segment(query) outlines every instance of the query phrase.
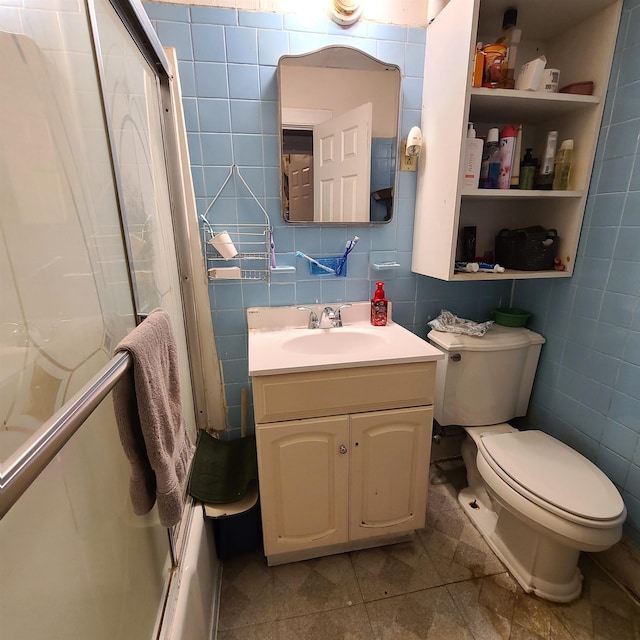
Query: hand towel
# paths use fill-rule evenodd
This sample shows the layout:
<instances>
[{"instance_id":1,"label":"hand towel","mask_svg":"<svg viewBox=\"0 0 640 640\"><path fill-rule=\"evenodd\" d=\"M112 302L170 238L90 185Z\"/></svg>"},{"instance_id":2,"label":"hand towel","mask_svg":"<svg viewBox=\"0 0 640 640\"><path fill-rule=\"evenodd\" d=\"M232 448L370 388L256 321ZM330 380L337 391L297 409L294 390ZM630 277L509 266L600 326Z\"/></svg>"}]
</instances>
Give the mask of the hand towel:
<instances>
[{"instance_id":1,"label":"hand towel","mask_svg":"<svg viewBox=\"0 0 640 640\"><path fill-rule=\"evenodd\" d=\"M195 448L188 435L182 413L176 341L168 314L163 309L156 309L117 345L115 352L127 351L132 358L133 365L114 387L113 396L116 419L122 445L131 466L129 490L135 514L141 515L150 511L157 499L160 522L169 528L181 520L184 500L184 487Z\"/></svg>"}]
</instances>

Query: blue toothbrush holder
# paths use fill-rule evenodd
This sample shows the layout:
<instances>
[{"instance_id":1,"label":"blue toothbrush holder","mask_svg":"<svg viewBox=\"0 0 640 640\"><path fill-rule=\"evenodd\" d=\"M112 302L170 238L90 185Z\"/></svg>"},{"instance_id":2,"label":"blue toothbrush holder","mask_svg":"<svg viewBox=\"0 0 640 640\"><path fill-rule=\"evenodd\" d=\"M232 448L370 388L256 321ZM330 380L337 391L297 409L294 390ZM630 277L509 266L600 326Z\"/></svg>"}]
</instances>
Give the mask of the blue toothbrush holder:
<instances>
[{"instance_id":1,"label":"blue toothbrush holder","mask_svg":"<svg viewBox=\"0 0 640 640\"><path fill-rule=\"evenodd\" d=\"M316 258L317 262L333 270L336 273L331 273L322 269L317 265L309 261L309 274L315 276L340 277L346 277L347 273L347 259L340 256L336 257Z\"/></svg>"}]
</instances>

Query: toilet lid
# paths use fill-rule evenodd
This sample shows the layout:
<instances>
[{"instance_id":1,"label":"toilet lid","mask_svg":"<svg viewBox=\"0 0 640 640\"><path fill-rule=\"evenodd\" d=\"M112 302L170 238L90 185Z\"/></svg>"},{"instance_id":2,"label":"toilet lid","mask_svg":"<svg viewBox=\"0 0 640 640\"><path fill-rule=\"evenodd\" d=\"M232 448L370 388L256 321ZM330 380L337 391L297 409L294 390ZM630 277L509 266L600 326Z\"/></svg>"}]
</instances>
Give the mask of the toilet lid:
<instances>
[{"instance_id":1,"label":"toilet lid","mask_svg":"<svg viewBox=\"0 0 640 640\"><path fill-rule=\"evenodd\" d=\"M537 502L548 503L561 510L587 519L604 521L619 517L625 508L622 498L613 484L601 470L573 449L542 432L535 431L518 431L481 437L479 449L485 458L497 472L496 465L505 473L500 476L516 490L520 487Z\"/></svg>"}]
</instances>

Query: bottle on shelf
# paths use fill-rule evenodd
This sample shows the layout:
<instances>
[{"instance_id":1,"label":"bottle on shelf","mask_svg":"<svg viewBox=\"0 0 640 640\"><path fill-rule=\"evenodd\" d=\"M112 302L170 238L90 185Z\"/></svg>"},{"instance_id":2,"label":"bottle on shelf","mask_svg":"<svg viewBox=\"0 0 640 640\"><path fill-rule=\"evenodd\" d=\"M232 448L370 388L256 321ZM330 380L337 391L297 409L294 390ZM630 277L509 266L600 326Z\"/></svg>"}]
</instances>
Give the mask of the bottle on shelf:
<instances>
[{"instance_id":1,"label":"bottle on shelf","mask_svg":"<svg viewBox=\"0 0 640 640\"><path fill-rule=\"evenodd\" d=\"M484 56L484 64L483 87L492 88L502 88L504 81L504 77L506 66L507 47L503 44L494 43L486 45L482 49Z\"/></svg>"},{"instance_id":2,"label":"bottle on shelf","mask_svg":"<svg viewBox=\"0 0 640 640\"><path fill-rule=\"evenodd\" d=\"M503 189L509 189L511 185L511 178L514 161L514 154L518 129L512 125L506 125L502 130L500 138L500 168L498 182L498 188Z\"/></svg>"},{"instance_id":3,"label":"bottle on shelf","mask_svg":"<svg viewBox=\"0 0 640 640\"><path fill-rule=\"evenodd\" d=\"M482 152L484 144L482 140L476 137L476 132L473 126L473 123L469 123L469 127L467 133L464 164L463 171L463 188L472 189L477 189L479 184L481 164L482 162Z\"/></svg>"},{"instance_id":4,"label":"bottle on shelf","mask_svg":"<svg viewBox=\"0 0 640 640\"><path fill-rule=\"evenodd\" d=\"M522 139L522 125L517 126L517 134L514 152L511 176L510 187L512 189L519 189L520 177L520 163Z\"/></svg>"},{"instance_id":5,"label":"bottle on shelf","mask_svg":"<svg viewBox=\"0 0 640 640\"><path fill-rule=\"evenodd\" d=\"M387 315L388 301L385 295L384 288L384 282L376 282L377 287L373 297L371 300L371 317L370 321L373 326L385 326L387 323Z\"/></svg>"},{"instance_id":6,"label":"bottle on shelf","mask_svg":"<svg viewBox=\"0 0 640 640\"><path fill-rule=\"evenodd\" d=\"M555 159L553 186L553 190L568 190L569 181L572 163L574 142L573 139L567 139L562 142Z\"/></svg>"},{"instance_id":7,"label":"bottle on shelf","mask_svg":"<svg viewBox=\"0 0 640 640\"><path fill-rule=\"evenodd\" d=\"M551 190L553 183L554 166L558 134L558 131L550 131L548 135L545 150L540 169L540 171L536 185L535 184L536 189L547 190Z\"/></svg>"},{"instance_id":8,"label":"bottle on shelf","mask_svg":"<svg viewBox=\"0 0 640 640\"><path fill-rule=\"evenodd\" d=\"M483 43L479 41L476 45L476 50L474 56L474 62L472 78L472 87L481 87L483 82L484 66L484 60Z\"/></svg>"},{"instance_id":9,"label":"bottle on shelf","mask_svg":"<svg viewBox=\"0 0 640 640\"><path fill-rule=\"evenodd\" d=\"M513 89L515 84L514 80L514 76L517 54L517 49L520 42L522 33L521 30L516 28L518 11L514 8L510 8L505 11L503 15L502 35L496 42L507 46L506 59L503 69L503 78L501 84L501 88Z\"/></svg>"},{"instance_id":10,"label":"bottle on shelf","mask_svg":"<svg viewBox=\"0 0 640 640\"><path fill-rule=\"evenodd\" d=\"M522 190L530 190L534 188L534 184L537 167L537 159L532 157L532 148L527 148L520 165L520 173L519 188Z\"/></svg>"},{"instance_id":11,"label":"bottle on shelf","mask_svg":"<svg viewBox=\"0 0 640 640\"><path fill-rule=\"evenodd\" d=\"M499 128L490 128L488 134L482 158L479 187L493 189L498 187L498 181L500 170L500 157L499 132Z\"/></svg>"}]
</instances>

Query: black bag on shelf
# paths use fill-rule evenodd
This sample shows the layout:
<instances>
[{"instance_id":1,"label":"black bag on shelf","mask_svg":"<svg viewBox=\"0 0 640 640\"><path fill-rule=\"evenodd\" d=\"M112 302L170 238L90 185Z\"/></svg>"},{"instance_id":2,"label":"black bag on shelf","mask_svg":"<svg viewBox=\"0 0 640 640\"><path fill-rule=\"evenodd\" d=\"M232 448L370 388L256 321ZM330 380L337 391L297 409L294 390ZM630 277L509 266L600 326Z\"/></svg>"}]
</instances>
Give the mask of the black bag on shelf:
<instances>
[{"instance_id":1,"label":"black bag on shelf","mask_svg":"<svg viewBox=\"0 0 640 640\"><path fill-rule=\"evenodd\" d=\"M553 229L546 230L539 225L526 228L513 230L503 229L497 235L495 241L495 262L505 268L528 271L549 270L554 269L554 260L557 254L559 238L557 230Z\"/></svg>"}]
</instances>

